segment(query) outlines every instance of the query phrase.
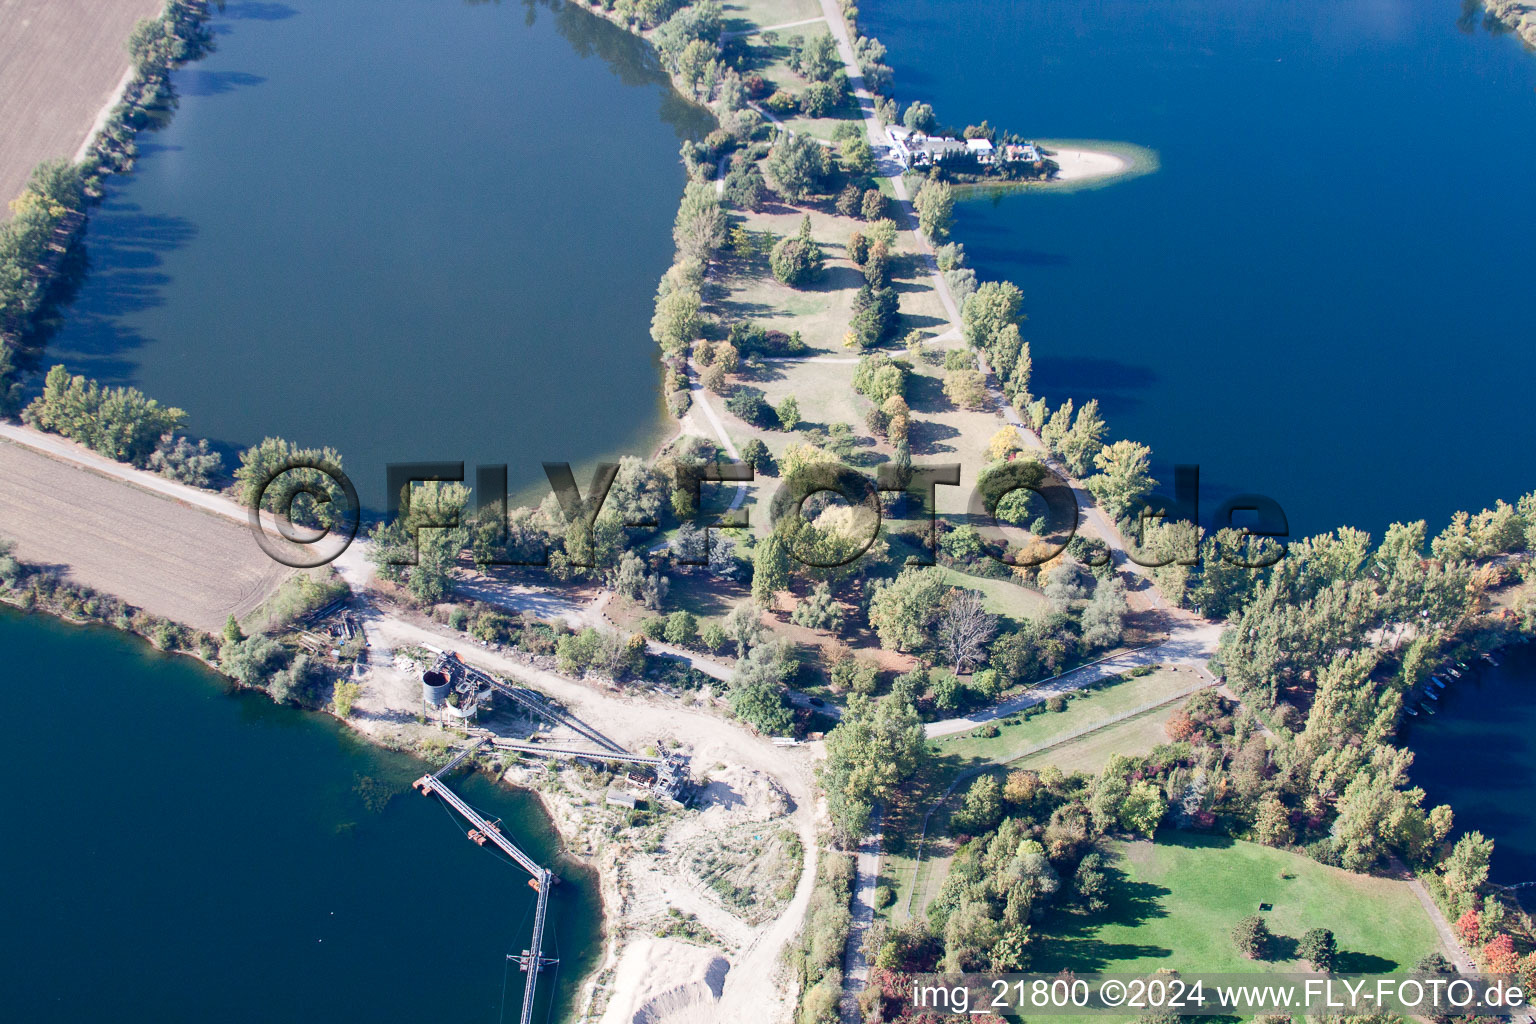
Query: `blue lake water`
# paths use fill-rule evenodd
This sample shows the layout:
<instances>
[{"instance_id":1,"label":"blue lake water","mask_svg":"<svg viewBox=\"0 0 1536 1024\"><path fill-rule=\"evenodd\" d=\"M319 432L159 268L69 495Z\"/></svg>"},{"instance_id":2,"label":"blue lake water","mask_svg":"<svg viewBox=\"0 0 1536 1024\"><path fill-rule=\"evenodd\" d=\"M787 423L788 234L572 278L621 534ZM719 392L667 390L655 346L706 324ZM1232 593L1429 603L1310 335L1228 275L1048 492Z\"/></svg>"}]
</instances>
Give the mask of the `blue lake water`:
<instances>
[{"instance_id":1,"label":"blue lake water","mask_svg":"<svg viewBox=\"0 0 1536 1024\"><path fill-rule=\"evenodd\" d=\"M1379 534L1391 521L1424 518L1437 530L1456 509L1482 507L1536 488L1536 458L1523 391L1536 376L1530 298L1536 274L1536 206L1528 200L1536 153L1536 59L1513 40L1461 27L1455 0L1254 0L950 3L937 0L865 0L861 28L889 46L900 101L929 100L944 124L991 123L1032 137L1126 140L1158 151L1161 171L1104 189L959 204L956 231L982 278L1011 278L1026 294L1038 392L1059 401L1099 397L1113 436L1150 443L1165 482L1173 462L1200 464L1206 504L1235 491L1264 493L1282 504L1297 535L1350 524Z\"/></svg>"},{"instance_id":2,"label":"blue lake water","mask_svg":"<svg viewBox=\"0 0 1536 1024\"><path fill-rule=\"evenodd\" d=\"M466 840L463 824L409 787L422 762L374 747L323 716L274 705L263 693L230 693L222 679L185 658L162 655L124 634L0 610L0 685L18 701L0 723L8 776L0 797L7 939L0 980L7 1019L35 1024L95 1021L145 1022L496 1021L516 1018L523 977L503 958L526 947L535 897L521 868ZM477 778L457 778L455 788L564 879L552 896L548 948L563 961L540 995L535 1020L563 1020L600 951L601 911L594 876L559 859L559 842L535 798Z\"/></svg>"},{"instance_id":3,"label":"blue lake water","mask_svg":"<svg viewBox=\"0 0 1536 1024\"><path fill-rule=\"evenodd\" d=\"M1457 830L1477 829L1496 840L1491 879L1504 885L1536 881L1536 817L1531 812L1533 793L1533 767L1536 763L1536 650L1529 645L1500 651L1498 668L1481 661L1458 681L1442 675L1447 685L1437 701L1428 702L1436 713L1409 718L1404 738L1415 752L1414 781L1426 790L1428 804L1449 803L1454 810Z\"/></svg>"},{"instance_id":4,"label":"blue lake water","mask_svg":"<svg viewBox=\"0 0 1536 1024\"><path fill-rule=\"evenodd\" d=\"M656 281L672 260L670 228L685 178L677 153L681 139L708 131L707 115L672 91L646 43L574 5L408 0L383 6L358 0L295 0L291 3L231 3L215 19L218 50L174 76L182 101L167 129L142 137L143 157L132 176L115 180L86 237L91 270L48 353L79 372L135 386L190 413L190 431L239 447L271 435L338 449L368 506L383 508L386 463L436 460L510 464L513 488L542 479L539 462L649 453L668 427L648 324Z\"/></svg>"}]
</instances>

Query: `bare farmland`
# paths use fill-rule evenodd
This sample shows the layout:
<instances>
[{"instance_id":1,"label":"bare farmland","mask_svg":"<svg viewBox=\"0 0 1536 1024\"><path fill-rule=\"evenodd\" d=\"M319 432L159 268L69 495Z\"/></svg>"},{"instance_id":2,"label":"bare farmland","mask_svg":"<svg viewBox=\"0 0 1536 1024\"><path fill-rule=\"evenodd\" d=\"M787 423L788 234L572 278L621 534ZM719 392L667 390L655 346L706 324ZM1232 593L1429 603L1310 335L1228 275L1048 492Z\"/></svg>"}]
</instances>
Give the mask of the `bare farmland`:
<instances>
[{"instance_id":1,"label":"bare farmland","mask_svg":"<svg viewBox=\"0 0 1536 1024\"><path fill-rule=\"evenodd\" d=\"M291 570L268 559L240 523L0 439L0 536L16 541L16 556L25 562L60 567L71 580L114 595L147 610L200 629L218 630L230 613L240 618L263 602Z\"/></svg>"},{"instance_id":2,"label":"bare farmland","mask_svg":"<svg viewBox=\"0 0 1536 1024\"><path fill-rule=\"evenodd\" d=\"M21 192L34 165L45 159L74 156L92 129L99 112L111 100L130 66L124 44L136 20L158 14L164 0L0 0L0 219L9 218L4 203Z\"/></svg>"}]
</instances>

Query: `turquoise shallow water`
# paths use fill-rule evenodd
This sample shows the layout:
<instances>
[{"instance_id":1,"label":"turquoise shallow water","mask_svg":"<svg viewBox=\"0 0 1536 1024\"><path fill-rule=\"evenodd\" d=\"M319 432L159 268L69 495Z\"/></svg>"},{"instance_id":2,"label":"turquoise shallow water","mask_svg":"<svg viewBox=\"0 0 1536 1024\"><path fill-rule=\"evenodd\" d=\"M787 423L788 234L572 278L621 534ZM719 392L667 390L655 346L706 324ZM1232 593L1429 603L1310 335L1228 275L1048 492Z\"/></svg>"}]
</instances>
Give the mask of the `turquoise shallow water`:
<instances>
[{"instance_id":1,"label":"turquoise shallow water","mask_svg":"<svg viewBox=\"0 0 1536 1024\"><path fill-rule=\"evenodd\" d=\"M80 372L129 383L189 411L192 431L242 447L272 434L339 449L366 505L383 508L385 463L448 460L509 465L514 489L539 479L541 460L584 462L612 454L649 454L667 427L649 321L655 284L672 259L670 228L685 177L677 156L680 140L708 130L707 116L672 92L645 43L573 5L295 0L291 3L234 2L216 20L218 50L176 74L182 102L166 130L143 137L143 158L93 215L87 240L91 269L49 352Z\"/></svg>"},{"instance_id":2,"label":"turquoise shallow water","mask_svg":"<svg viewBox=\"0 0 1536 1024\"><path fill-rule=\"evenodd\" d=\"M1477 509L1536 488L1536 463L1522 391L1536 373L1528 299L1536 272L1536 208L1526 199L1536 158L1536 59L1513 40L1459 27L1456 0L1214 0L948 3L937 0L868 0L859 6L863 29L889 46L900 100L927 99L946 123L993 123L1034 137L1127 140L1159 151L1160 172L1097 191L960 203L956 228L982 278L1014 279L1026 295L1038 390L1053 400L1100 398L1113 434L1150 443L1166 482L1173 462L1200 464L1208 505L1232 492L1257 491L1280 501L1296 535L1351 524L1379 534L1393 520L1427 519L1437 531L1457 508Z\"/></svg>"},{"instance_id":3,"label":"turquoise shallow water","mask_svg":"<svg viewBox=\"0 0 1536 1024\"><path fill-rule=\"evenodd\" d=\"M422 763L367 745L330 719L274 705L262 694L236 693L188 659L167 657L124 635L0 610L0 682L13 701L0 726L8 776L0 795L6 936L0 987L8 1019L30 1022L139 1022L501 1021L505 956L526 946L534 899L523 872L465 839L462 825L409 788ZM541 996L535 1020L562 1019L599 950L600 911L594 877L558 861L558 844L535 798L475 777L454 783L463 797L504 822L509 836L565 878L553 895L550 940L564 962L549 991L559 996L553 1012ZM523 978L512 966L505 1012L515 1021Z\"/></svg>"}]
</instances>

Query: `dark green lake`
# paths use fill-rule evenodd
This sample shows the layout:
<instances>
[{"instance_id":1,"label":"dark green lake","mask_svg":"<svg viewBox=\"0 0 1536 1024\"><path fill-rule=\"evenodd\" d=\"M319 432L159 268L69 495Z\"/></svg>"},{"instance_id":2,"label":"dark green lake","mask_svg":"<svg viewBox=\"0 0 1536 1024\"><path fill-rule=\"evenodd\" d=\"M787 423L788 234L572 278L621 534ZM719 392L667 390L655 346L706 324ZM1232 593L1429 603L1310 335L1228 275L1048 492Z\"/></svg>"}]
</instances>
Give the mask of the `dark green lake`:
<instances>
[{"instance_id":1,"label":"dark green lake","mask_svg":"<svg viewBox=\"0 0 1536 1024\"><path fill-rule=\"evenodd\" d=\"M671 90L646 44L573 4L464 2L460 0L232 2L215 19L218 50L175 75L181 103L166 130L142 136L143 159L91 216L88 277L47 354L99 379L132 384L189 412L192 432L241 446L271 435L339 449L368 506L382 508L385 463L432 459L510 465L514 487L540 479L539 462L649 453L667 428L649 319L656 282L672 258L670 228L685 179L677 154L680 140L708 131L707 116Z\"/></svg>"},{"instance_id":2,"label":"dark green lake","mask_svg":"<svg viewBox=\"0 0 1536 1024\"><path fill-rule=\"evenodd\" d=\"M327 717L273 705L263 694L233 693L190 659L168 657L123 634L0 610L0 684L13 699L0 731L8 772L0 797L6 840L0 847L8 941L0 966L0 994L8 1019L30 1022L253 1022L392 1021L493 1022L517 1019L523 976L503 958L526 947L534 898L522 870L468 841L440 803L409 789L422 763L369 746ZM559 948L558 1002L549 1019L561 1019L600 951L600 909L593 877L557 861L558 842L535 798L477 777L455 781L460 795L494 817L535 857L559 870L546 949ZM534 1019L546 1020L543 996Z\"/></svg>"},{"instance_id":3,"label":"dark green lake","mask_svg":"<svg viewBox=\"0 0 1536 1024\"><path fill-rule=\"evenodd\" d=\"M1536 488L1536 456L1522 384L1536 378L1529 298L1536 275L1536 207L1526 200L1536 159L1536 58L1515 41L1464 23L1459 0L1134 0L956 3L939 0L867 0L859 6L863 29L889 46L899 99L931 101L941 121L962 126L983 120L1033 137L1126 140L1160 152L1161 171L1104 189L959 204L956 229L981 277L1014 279L1025 292L1037 390L1056 402L1100 398L1112 435L1150 443L1165 483L1172 463L1199 463L1208 503L1236 492L1262 492L1281 503L1297 536L1352 524L1379 537L1389 522L1425 518L1436 532L1456 509L1480 509Z\"/></svg>"}]
</instances>

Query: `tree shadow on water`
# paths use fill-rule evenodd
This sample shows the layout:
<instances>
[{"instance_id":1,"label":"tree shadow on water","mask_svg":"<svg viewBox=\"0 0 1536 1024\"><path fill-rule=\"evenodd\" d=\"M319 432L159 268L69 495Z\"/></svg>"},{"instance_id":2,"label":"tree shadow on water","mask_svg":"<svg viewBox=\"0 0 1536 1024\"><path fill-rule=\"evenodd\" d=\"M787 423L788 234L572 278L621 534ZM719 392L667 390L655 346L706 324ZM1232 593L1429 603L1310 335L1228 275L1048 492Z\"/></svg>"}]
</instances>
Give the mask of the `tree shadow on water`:
<instances>
[{"instance_id":1,"label":"tree shadow on water","mask_svg":"<svg viewBox=\"0 0 1536 1024\"><path fill-rule=\"evenodd\" d=\"M163 269L165 255L188 244L196 235L196 226L183 217L144 213L136 203L109 199L93 213L86 236L70 255L28 346L35 362L55 354L74 370L114 385L132 381L136 364L130 355L149 341L126 318L163 305L171 278ZM56 349L56 353L44 353L45 348Z\"/></svg>"},{"instance_id":2,"label":"tree shadow on water","mask_svg":"<svg viewBox=\"0 0 1536 1024\"><path fill-rule=\"evenodd\" d=\"M227 3L220 9L220 17L237 20L277 21L294 17L299 13L296 9L280 2L269 2L269 0L245 0L247 2Z\"/></svg>"},{"instance_id":3,"label":"tree shadow on water","mask_svg":"<svg viewBox=\"0 0 1536 1024\"><path fill-rule=\"evenodd\" d=\"M175 83L178 93L185 96L206 97L230 93L239 88L260 85L268 80L265 76L246 72L214 71L192 69L178 72Z\"/></svg>"}]
</instances>

